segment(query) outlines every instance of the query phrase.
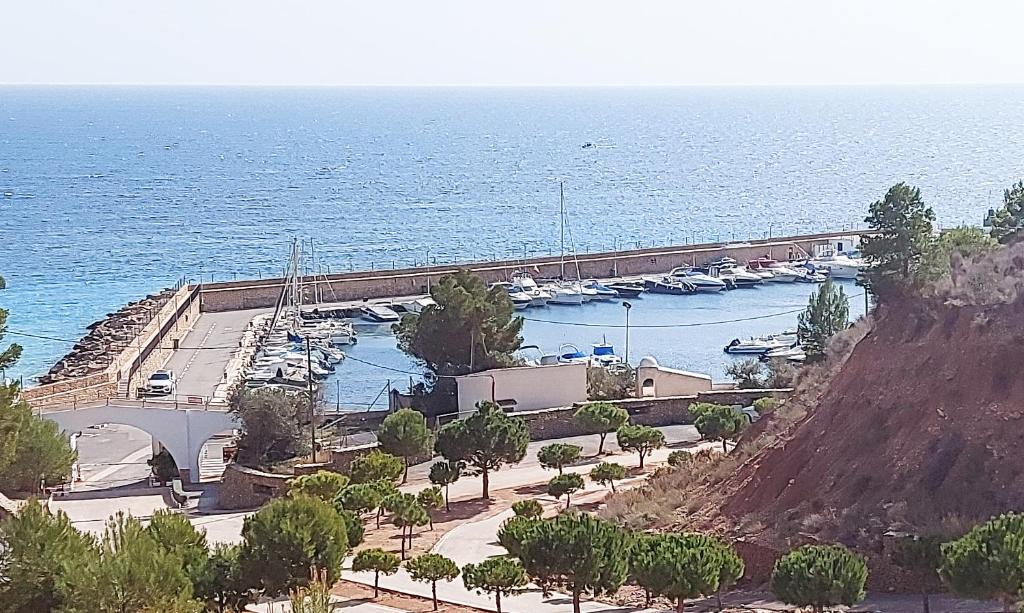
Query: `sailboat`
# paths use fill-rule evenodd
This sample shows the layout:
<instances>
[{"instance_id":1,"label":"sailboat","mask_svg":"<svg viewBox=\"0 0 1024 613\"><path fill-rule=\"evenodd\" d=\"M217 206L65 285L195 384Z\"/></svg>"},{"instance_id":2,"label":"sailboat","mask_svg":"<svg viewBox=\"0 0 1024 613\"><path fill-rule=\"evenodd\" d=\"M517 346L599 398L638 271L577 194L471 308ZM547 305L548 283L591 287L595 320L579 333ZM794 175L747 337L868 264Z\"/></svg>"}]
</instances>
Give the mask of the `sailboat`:
<instances>
[{"instance_id":1,"label":"sailboat","mask_svg":"<svg viewBox=\"0 0 1024 613\"><path fill-rule=\"evenodd\" d=\"M560 182L560 270L559 279L550 281L541 288L550 293L552 297L548 300L548 304L565 305L581 305L588 300L588 295L596 298L597 294L596 290L584 288L580 276L578 260L575 255L575 249L573 245L573 254L576 267L576 282L570 282L565 279L565 245L566 219L564 189L564 182ZM572 241L571 230L570 231L570 241Z\"/></svg>"}]
</instances>

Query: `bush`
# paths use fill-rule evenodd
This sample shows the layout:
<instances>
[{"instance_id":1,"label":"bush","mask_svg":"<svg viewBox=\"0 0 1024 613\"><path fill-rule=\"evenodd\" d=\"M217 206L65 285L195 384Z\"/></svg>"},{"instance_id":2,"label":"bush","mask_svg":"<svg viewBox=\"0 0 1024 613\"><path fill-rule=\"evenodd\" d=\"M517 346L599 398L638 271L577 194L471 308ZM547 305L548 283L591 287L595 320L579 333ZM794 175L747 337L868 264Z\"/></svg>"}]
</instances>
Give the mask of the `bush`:
<instances>
[{"instance_id":1,"label":"bush","mask_svg":"<svg viewBox=\"0 0 1024 613\"><path fill-rule=\"evenodd\" d=\"M309 496L330 503L337 498L349 483L349 478L339 473L319 469L316 473L295 477L288 482L288 495L293 496Z\"/></svg>"},{"instance_id":2,"label":"bush","mask_svg":"<svg viewBox=\"0 0 1024 613\"><path fill-rule=\"evenodd\" d=\"M633 368L625 367L614 369L599 367L588 367L587 372L587 381L588 399L594 401L620 400L626 398L634 397L636 386L636 372Z\"/></svg>"},{"instance_id":3,"label":"bush","mask_svg":"<svg viewBox=\"0 0 1024 613\"><path fill-rule=\"evenodd\" d=\"M526 500L520 500L513 503L511 508L516 516L530 518L540 518L543 514L543 506L537 500L531 499Z\"/></svg>"},{"instance_id":4,"label":"bush","mask_svg":"<svg viewBox=\"0 0 1024 613\"><path fill-rule=\"evenodd\" d=\"M351 463L349 472L353 483L368 483L382 480L394 483L401 477L405 469L403 459L379 450L374 450L367 454L354 459Z\"/></svg>"},{"instance_id":5,"label":"bush","mask_svg":"<svg viewBox=\"0 0 1024 613\"><path fill-rule=\"evenodd\" d=\"M591 471L589 476L594 482L610 486L612 492L615 492L615 481L624 479L626 475L625 467L619 464L610 462L604 462L595 466Z\"/></svg>"},{"instance_id":6,"label":"bush","mask_svg":"<svg viewBox=\"0 0 1024 613\"><path fill-rule=\"evenodd\" d=\"M774 594L786 603L802 607L811 607L815 613L821 613L825 607L840 605L853 606L865 597L864 587L868 574L865 560L841 545L807 545L791 551L776 562L771 579L771 588Z\"/></svg>"},{"instance_id":7,"label":"bush","mask_svg":"<svg viewBox=\"0 0 1024 613\"><path fill-rule=\"evenodd\" d=\"M282 391L261 389L253 391L243 389L232 397L230 411L238 415L242 425L242 434L239 444L238 462L248 466L258 466L295 457L309 451L307 438L302 428L308 424L309 414L308 403L301 395L289 395Z\"/></svg>"},{"instance_id":8,"label":"bush","mask_svg":"<svg viewBox=\"0 0 1024 613\"><path fill-rule=\"evenodd\" d=\"M567 498L566 509L569 508L572 494L583 489L585 485L583 479L579 474L573 473L569 473L556 476L550 480L547 489L548 493L559 500L563 495Z\"/></svg>"},{"instance_id":9,"label":"bush","mask_svg":"<svg viewBox=\"0 0 1024 613\"><path fill-rule=\"evenodd\" d=\"M942 561L939 570L941 577L956 594L970 597L1001 600L1004 604L1004 610L1011 611L1014 603L1024 598L1024 514L1008 513L976 526L961 538L941 546Z\"/></svg>"}]
</instances>

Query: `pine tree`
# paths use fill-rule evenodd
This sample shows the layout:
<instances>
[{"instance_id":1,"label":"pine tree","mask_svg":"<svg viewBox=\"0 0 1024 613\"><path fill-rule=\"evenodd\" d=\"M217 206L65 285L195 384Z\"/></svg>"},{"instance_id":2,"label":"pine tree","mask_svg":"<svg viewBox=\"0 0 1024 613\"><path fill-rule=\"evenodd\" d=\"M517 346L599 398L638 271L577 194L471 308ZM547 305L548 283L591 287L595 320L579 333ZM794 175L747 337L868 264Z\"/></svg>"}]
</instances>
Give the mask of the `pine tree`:
<instances>
[{"instance_id":1,"label":"pine tree","mask_svg":"<svg viewBox=\"0 0 1024 613\"><path fill-rule=\"evenodd\" d=\"M496 403L480 402L476 413L466 418L453 421L438 430L435 449L450 462L463 462L482 475L482 498L489 498L489 474L507 464L519 463L525 455L529 441L529 432L523 419L509 416Z\"/></svg>"},{"instance_id":2,"label":"pine tree","mask_svg":"<svg viewBox=\"0 0 1024 613\"><path fill-rule=\"evenodd\" d=\"M923 201L919 189L899 182L889 189L884 198L871 204L868 216L865 220L874 233L861 237L861 249L869 265L864 281L865 286L877 297L883 298L890 289L904 286L912 280L912 274L931 242L935 213Z\"/></svg>"},{"instance_id":3,"label":"pine tree","mask_svg":"<svg viewBox=\"0 0 1024 613\"><path fill-rule=\"evenodd\" d=\"M816 294L811 295L808 306L798 317L798 339L809 360L817 360L823 358L828 339L849 327L849 306L848 299L842 287L829 280L820 286Z\"/></svg>"}]
</instances>

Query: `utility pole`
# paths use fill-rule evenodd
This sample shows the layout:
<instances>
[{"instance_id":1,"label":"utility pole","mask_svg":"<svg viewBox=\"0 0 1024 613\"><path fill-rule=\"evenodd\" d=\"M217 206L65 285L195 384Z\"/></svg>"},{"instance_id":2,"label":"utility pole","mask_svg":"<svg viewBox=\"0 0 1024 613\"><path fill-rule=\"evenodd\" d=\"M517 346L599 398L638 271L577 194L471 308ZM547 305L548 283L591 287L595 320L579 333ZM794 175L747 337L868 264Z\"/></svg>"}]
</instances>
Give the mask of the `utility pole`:
<instances>
[{"instance_id":1,"label":"utility pole","mask_svg":"<svg viewBox=\"0 0 1024 613\"><path fill-rule=\"evenodd\" d=\"M315 402L313 386L310 337L307 335L305 339L306 343L307 361L307 389L309 397L310 427L312 463L316 463L317 459L316 450L316 435L315 412Z\"/></svg>"}]
</instances>

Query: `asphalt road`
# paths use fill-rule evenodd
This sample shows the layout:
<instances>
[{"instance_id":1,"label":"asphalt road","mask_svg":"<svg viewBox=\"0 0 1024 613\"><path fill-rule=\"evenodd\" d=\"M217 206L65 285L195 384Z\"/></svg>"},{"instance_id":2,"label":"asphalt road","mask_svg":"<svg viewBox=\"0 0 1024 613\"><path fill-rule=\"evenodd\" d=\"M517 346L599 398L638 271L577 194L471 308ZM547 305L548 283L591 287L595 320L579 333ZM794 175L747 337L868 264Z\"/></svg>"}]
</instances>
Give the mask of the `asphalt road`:
<instances>
[{"instance_id":1,"label":"asphalt road","mask_svg":"<svg viewBox=\"0 0 1024 613\"><path fill-rule=\"evenodd\" d=\"M146 462L152 455L151 437L147 433L132 427L114 424L107 424L100 427L89 428L82 432L77 441L81 482L75 485L75 490L113 488L146 482L151 469Z\"/></svg>"},{"instance_id":2,"label":"asphalt road","mask_svg":"<svg viewBox=\"0 0 1024 613\"><path fill-rule=\"evenodd\" d=\"M222 379L227 363L238 349L238 345L248 324L255 315L265 311L265 309L201 314L193 329L180 343L181 349L176 351L163 367L174 371L178 379L177 388L177 396L211 396Z\"/></svg>"}]
</instances>

